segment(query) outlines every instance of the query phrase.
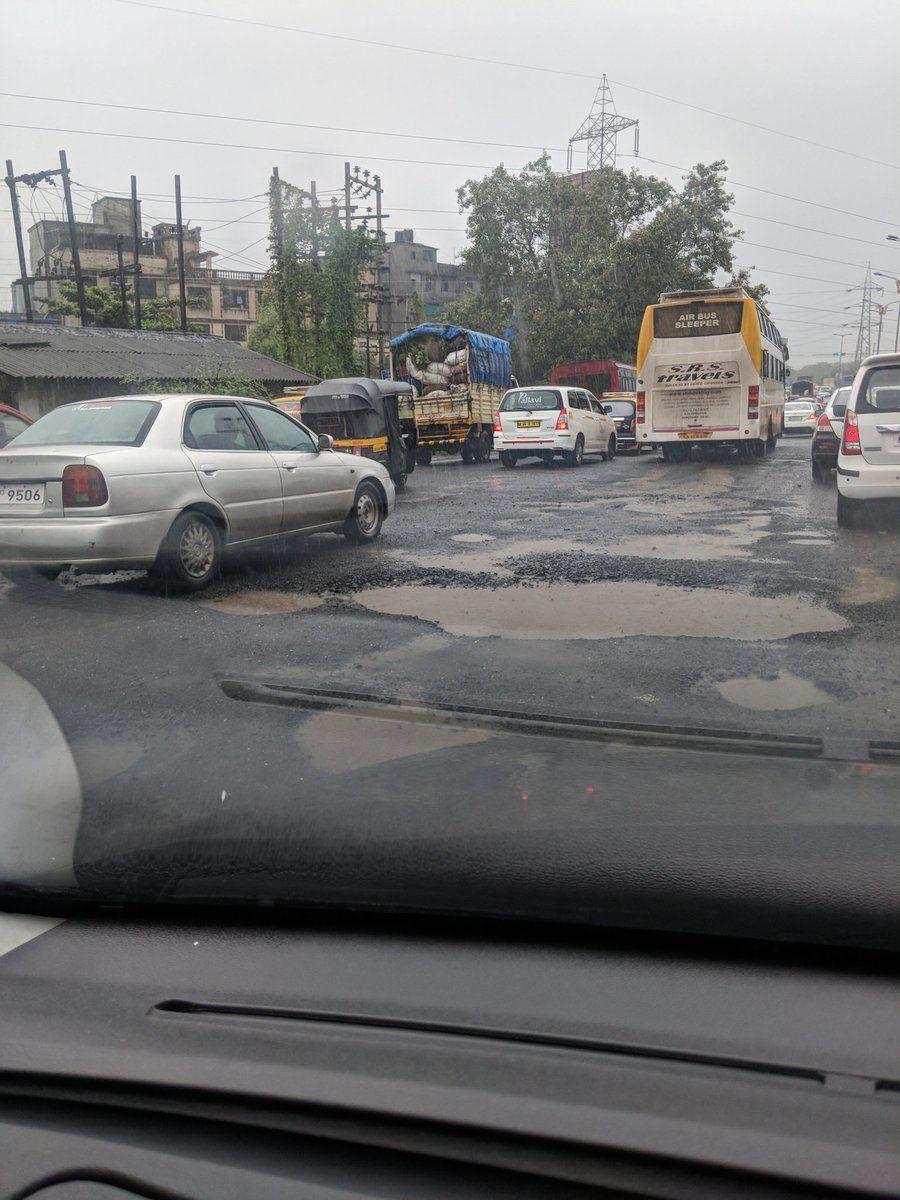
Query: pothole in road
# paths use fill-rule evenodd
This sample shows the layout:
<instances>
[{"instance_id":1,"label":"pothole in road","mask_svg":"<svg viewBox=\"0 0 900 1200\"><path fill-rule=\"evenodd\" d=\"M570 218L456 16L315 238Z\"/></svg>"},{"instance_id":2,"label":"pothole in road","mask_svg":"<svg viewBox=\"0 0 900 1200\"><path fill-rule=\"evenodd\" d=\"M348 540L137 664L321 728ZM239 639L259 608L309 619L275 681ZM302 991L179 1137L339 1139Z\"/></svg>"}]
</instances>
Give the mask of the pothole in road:
<instances>
[{"instance_id":1,"label":"pothole in road","mask_svg":"<svg viewBox=\"0 0 900 1200\"><path fill-rule=\"evenodd\" d=\"M354 594L354 602L377 613L421 619L436 624L451 634L473 637L497 636L517 640L598 640L634 636L722 638L750 641L776 641L796 634L840 631L850 623L828 608L798 601L795 595L787 598L753 597L718 589L690 589L647 582L611 581L579 584L538 584L530 587L480 588L453 588L418 584L367 589Z\"/></svg>"},{"instance_id":2,"label":"pothole in road","mask_svg":"<svg viewBox=\"0 0 900 1200\"><path fill-rule=\"evenodd\" d=\"M322 596L277 591L249 590L218 598L199 601L200 606L233 615L268 615L289 613L314 609L322 605L326 599Z\"/></svg>"},{"instance_id":3,"label":"pothole in road","mask_svg":"<svg viewBox=\"0 0 900 1200\"><path fill-rule=\"evenodd\" d=\"M900 596L900 580L895 570L894 574L884 574L869 567L854 567L854 577L851 583L840 592L838 598L841 603L852 605L861 605L888 602Z\"/></svg>"},{"instance_id":4,"label":"pothole in road","mask_svg":"<svg viewBox=\"0 0 900 1200\"><path fill-rule=\"evenodd\" d=\"M733 705L758 711L775 711L792 710L830 703L833 698L814 684L787 671L779 671L775 676L768 678L757 676L737 677L714 684L715 688L724 699Z\"/></svg>"},{"instance_id":5,"label":"pothole in road","mask_svg":"<svg viewBox=\"0 0 900 1200\"><path fill-rule=\"evenodd\" d=\"M756 543L768 535L769 516L755 515L737 523L713 526L709 532L696 532L663 535L641 534L629 537L624 543L601 548L607 553L618 556L676 560L720 560L751 557Z\"/></svg>"},{"instance_id":6,"label":"pothole in road","mask_svg":"<svg viewBox=\"0 0 900 1200\"><path fill-rule=\"evenodd\" d=\"M485 543L495 540L494 535L482 533L459 533L461 534L452 535L450 540L460 543Z\"/></svg>"}]
</instances>

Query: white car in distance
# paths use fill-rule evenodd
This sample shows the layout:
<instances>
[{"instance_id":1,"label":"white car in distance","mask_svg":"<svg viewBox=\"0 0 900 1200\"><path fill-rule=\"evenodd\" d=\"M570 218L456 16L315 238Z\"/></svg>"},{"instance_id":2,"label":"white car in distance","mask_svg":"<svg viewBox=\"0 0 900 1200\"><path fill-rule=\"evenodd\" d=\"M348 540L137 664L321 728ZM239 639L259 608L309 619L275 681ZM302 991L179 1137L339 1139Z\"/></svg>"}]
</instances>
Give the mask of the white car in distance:
<instances>
[{"instance_id":1,"label":"white car in distance","mask_svg":"<svg viewBox=\"0 0 900 1200\"><path fill-rule=\"evenodd\" d=\"M807 400L794 400L786 402L784 412L783 431L784 435L798 433L811 437L815 430L818 417L818 408L814 402Z\"/></svg>"},{"instance_id":2,"label":"white car in distance","mask_svg":"<svg viewBox=\"0 0 900 1200\"><path fill-rule=\"evenodd\" d=\"M609 407L585 389L563 386L538 385L511 389L504 396L494 420L494 446L504 467L511 468L523 457L540 457L545 466L552 466L555 457L562 457L568 466L580 467L586 454L599 454L605 461L615 457L617 442L615 425Z\"/></svg>"}]
</instances>

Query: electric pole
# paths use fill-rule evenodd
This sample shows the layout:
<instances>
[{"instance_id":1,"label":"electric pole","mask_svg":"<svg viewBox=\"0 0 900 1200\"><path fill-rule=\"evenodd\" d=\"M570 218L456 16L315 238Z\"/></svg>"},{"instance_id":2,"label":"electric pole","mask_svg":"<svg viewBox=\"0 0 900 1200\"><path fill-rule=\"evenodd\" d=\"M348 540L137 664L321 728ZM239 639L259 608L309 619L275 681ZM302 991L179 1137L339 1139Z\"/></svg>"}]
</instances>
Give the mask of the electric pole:
<instances>
[{"instance_id":1,"label":"electric pole","mask_svg":"<svg viewBox=\"0 0 900 1200\"><path fill-rule=\"evenodd\" d=\"M176 216L177 238L180 317L182 332L187 332L186 291L184 253L184 233L183 229L180 174L174 175L175 187Z\"/></svg>"},{"instance_id":2,"label":"electric pole","mask_svg":"<svg viewBox=\"0 0 900 1200\"><path fill-rule=\"evenodd\" d=\"M117 270L122 313L122 327L127 329L129 325L127 297L123 253L124 236L120 233L117 237Z\"/></svg>"},{"instance_id":3,"label":"electric pole","mask_svg":"<svg viewBox=\"0 0 900 1200\"><path fill-rule=\"evenodd\" d=\"M140 286L140 255L141 233L140 211L137 193L137 183L136 176L131 175L131 205L133 250L134 308L135 328L140 330L142 324Z\"/></svg>"},{"instance_id":4,"label":"electric pole","mask_svg":"<svg viewBox=\"0 0 900 1200\"><path fill-rule=\"evenodd\" d=\"M72 264L75 277L77 299L82 326L86 328L88 324L84 285L77 239L77 234L71 193L70 180L65 151L59 150L60 173L62 177L67 218Z\"/></svg>"},{"instance_id":5,"label":"electric pole","mask_svg":"<svg viewBox=\"0 0 900 1200\"><path fill-rule=\"evenodd\" d=\"M349 231L351 227L351 170L349 161L344 163L344 218L345 230Z\"/></svg>"},{"instance_id":6,"label":"electric pole","mask_svg":"<svg viewBox=\"0 0 900 1200\"><path fill-rule=\"evenodd\" d=\"M587 154L586 171L590 172L609 167L616 167L617 135L628 128L634 128L634 155L638 154L639 140L638 120L621 116L617 113L607 78L604 72L594 99L589 115L568 141L567 172L572 174L573 151L574 143L583 141L587 143Z\"/></svg>"},{"instance_id":7,"label":"electric pole","mask_svg":"<svg viewBox=\"0 0 900 1200\"><path fill-rule=\"evenodd\" d=\"M11 206L23 294L26 319L27 323L33 323L33 306L29 283L27 264L25 254L15 176L12 161L6 159L6 182L10 192Z\"/></svg>"},{"instance_id":8,"label":"electric pole","mask_svg":"<svg viewBox=\"0 0 900 1200\"><path fill-rule=\"evenodd\" d=\"M286 301L286 285L284 265L284 230L282 190L278 166L273 166L270 181L269 197L270 201L270 213L274 239L273 255L275 268L276 290L275 297L281 335L281 354L283 359L287 361L288 353L287 308Z\"/></svg>"}]
</instances>

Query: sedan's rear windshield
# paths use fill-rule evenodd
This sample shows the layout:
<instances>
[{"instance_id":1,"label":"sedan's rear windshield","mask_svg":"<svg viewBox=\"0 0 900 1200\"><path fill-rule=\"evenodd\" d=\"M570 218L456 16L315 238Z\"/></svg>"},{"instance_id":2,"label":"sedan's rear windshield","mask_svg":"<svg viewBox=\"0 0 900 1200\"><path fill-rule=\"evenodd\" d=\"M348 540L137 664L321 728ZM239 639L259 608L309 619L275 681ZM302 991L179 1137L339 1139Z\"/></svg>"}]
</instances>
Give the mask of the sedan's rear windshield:
<instances>
[{"instance_id":1,"label":"sedan's rear windshield","mask_svg":"<svg viewBox=\"0 0 900 1200\"><path fill-rule=\"evenodd\" d=\"M630 401L605 401L611 410L611 414L615 417L627 417L633 415L635 411L635 403Z\"/></svg>"},{"instance_id":2,"label":"sedan's rear windshield","mask_svg":"<svg viewBox=\"0 0 900 1200\"><path fill-rule=\"evenodd\" d=\"M810 402L788 402L785 406L785 411L796 412L808 412L813 410L815 406Z\"/></svg>"},{"instance_id":3,"label":"sedan's rear windshield","mask_svg":"<svg viewBox=\"0 0 900 1200\"><path fill-rule=\"evenodd\" d=\"M514 411L534 411L543 410L548 411L561 410L563 406L561 392L551 389L517 389L506 394L501 402L500 409L505 412Z\"/></svg>"},{"instance_id":4,"label":"sedan's rear windshield","mask_svg":"<svg viewBox=\"0 0 900 1200\"><path fill-rule=\"evenodd\" d=\"M159 402L140 399L128 400L90 400L64 405L43 416L14 439L14 446L33 445L89 444L94 445L141 445L160 408Z\"/></svg>"}]
</instances>

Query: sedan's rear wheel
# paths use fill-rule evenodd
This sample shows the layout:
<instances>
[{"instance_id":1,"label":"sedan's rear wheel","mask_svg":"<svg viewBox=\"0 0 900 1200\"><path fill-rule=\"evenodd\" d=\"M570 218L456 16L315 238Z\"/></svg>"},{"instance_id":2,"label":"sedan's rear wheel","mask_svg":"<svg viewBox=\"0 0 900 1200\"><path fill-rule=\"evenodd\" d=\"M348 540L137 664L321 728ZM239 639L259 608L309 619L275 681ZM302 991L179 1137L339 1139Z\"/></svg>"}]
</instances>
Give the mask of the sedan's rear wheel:
<instances>
[{"instance_id":1,"label":"sedan's rear wheel","mask_svg":"<svg viewBox=\"0 0 900 1200\"><path fill-rule=\"evenodd\" d=\"M375 541L380 533L383 521L383 508L381 495L373 483L363 483L358 487L351 512L344 522L343 533L348 540L357 544L366 544Z\"/></svg>"},{"instance_id":2,"label":"sedan's rear wheel","mask_svg":"<svg viewBox=\"0 0 900 1200\"><path fill-rule=\"evenodd\" d=\"M160 549L157 564L157 572L169 583L184 591L198 591L209 585L220 571L222 546L220 533L214 522L204 514L196 511L187 511L176 518Z\"/></svg>"},{"instance_id":3,"label":"sedan's rear wheel","mask_svg":"<svg viewBox=\"0 0 900 1200\"><path fill-rule=\"evenodd\" d=\"M514 468L517 464L518 459L516 453L508 450L499 451L499 459L502 466L506 468Z\"/></svg>"}]
</instances>

